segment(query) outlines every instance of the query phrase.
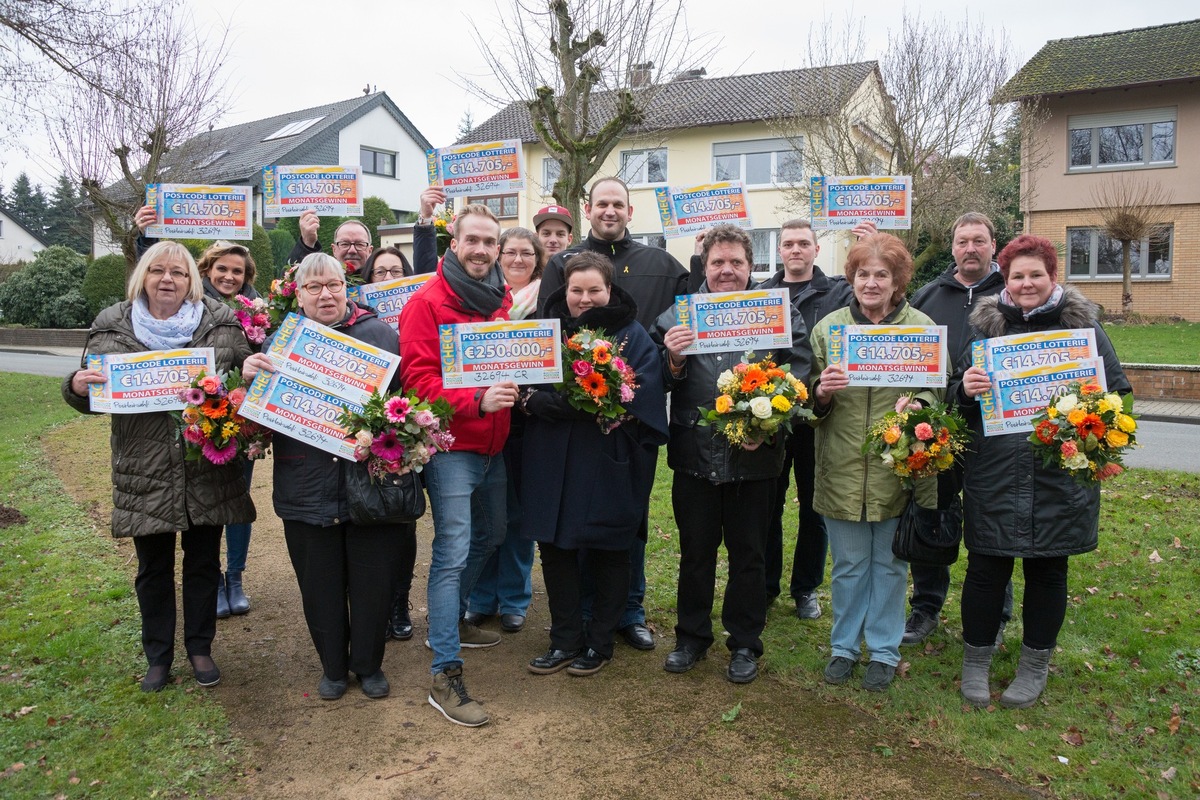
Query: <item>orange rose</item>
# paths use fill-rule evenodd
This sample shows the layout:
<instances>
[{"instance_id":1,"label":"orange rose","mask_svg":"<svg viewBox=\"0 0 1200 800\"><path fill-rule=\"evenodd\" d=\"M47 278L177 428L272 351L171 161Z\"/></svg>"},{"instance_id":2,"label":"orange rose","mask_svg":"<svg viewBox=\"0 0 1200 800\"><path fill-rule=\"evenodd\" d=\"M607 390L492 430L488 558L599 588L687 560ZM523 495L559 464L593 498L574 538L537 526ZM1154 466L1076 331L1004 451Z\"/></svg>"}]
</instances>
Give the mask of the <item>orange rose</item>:
<instances>
[{"instance_id":1,"label":"orange rose","mask_svg":"<svg viewBox=\"0 0 1200 800\"><path fill-rule=\"evenodd\" d=\"M717 413L724 414L729 413L732 409L734 404L732 398L727 394L722 394L716 398L715 409Z\"/></svg>"}]
</instances>

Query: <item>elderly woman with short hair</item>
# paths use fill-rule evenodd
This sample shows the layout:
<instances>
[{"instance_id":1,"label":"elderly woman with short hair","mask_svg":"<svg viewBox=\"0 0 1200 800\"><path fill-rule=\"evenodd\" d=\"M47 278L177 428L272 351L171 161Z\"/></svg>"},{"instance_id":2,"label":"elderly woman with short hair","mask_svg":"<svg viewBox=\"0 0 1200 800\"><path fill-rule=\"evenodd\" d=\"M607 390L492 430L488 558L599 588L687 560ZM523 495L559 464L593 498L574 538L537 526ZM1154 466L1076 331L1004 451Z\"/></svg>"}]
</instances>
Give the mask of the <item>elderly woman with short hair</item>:
<instances>
[{"instance_id":1,"label":"elderly woman with short hair","mask_svg":"<svg viewBox=\"0 0 1200 800\"><path fill-rule=\"evenodd\" d=\"M283 522L286 544L300 589L306 620L323 669L317 692L322 699L337 700L347 691L349 672L357 674L364 694L373 699L386 697L391 689L381 667L401 539L391 526L362 526L351 522L344 473L351 463L293 438L277 433L274 437L274 509ZM378 319L374 311L349 301L346 294L346 271L335 258L318 252L303 259L295 273L296 293L301 315L394 354L399 350L396 331ZM262 352L246 359L246 377L273 366Z\"/></svg>"},{"instance_id":2,"label":"elderly woman with short hair","mask_svg":"<svg viewBox=\"0 0 1200 800\"><path fill-rule=\"evenodd\" d=\"M934 325L932 319L908 305L904 293L913 273L912 258L895 236L877 233L862 237L849 251L844 272L855 294L848 307L832 312L817 323L813 332L816 457L814 509L825 518L832 558L831 587L832 602L831 657L824 671L825 681L839 685L852 678L864 640L871 658L861 686L870 691L885 691L891 683L900 660L899 647L903 635L907 564L893 556L891 545L898 521L911 496L897 476L877 457L861 453L866 431L889 411L903 407L912 390L886 386L851 386L842 363L829 364L830 327L836 325ZM936 508L936 479L917 480L917 490L923 507ZM926 389L915 393L914 403L931 403L942 399L941 389Z\"/></svg>"},{"instance_id":3,"label":"elderly woman with short hair","mask_svg":"<svg viewBox=\"0 0 1200 800\"><path fill-rule=\"evenodd\" d=\"M113 498L112 531L115 537L133 537L138 563L135 587L142 619L142 644L149 666L140 688L148 692L161 690L170 679L176 621L174 565L176 535L179 531L183 549L182 586L185 648L197 682L204 687L218 684L221 674L210 654L215 633L222 525L253 522L255 513L239 461L217 466L206 460L185 461L178 420L166 411L112 415L111 430ZM162 241L147 249L127 282L127 299L100 311L88 334L83 364L87 354L127 354L158 350L211 347L215 352L219 372L239 366L252 351L233 312L220 302L204 296L197 266L185 247L173 241ZM106 382L102 370L81 369L68 375L62 384L63 399L76 410L89 414L89 385Z\"/></svg>"}]
</instances>

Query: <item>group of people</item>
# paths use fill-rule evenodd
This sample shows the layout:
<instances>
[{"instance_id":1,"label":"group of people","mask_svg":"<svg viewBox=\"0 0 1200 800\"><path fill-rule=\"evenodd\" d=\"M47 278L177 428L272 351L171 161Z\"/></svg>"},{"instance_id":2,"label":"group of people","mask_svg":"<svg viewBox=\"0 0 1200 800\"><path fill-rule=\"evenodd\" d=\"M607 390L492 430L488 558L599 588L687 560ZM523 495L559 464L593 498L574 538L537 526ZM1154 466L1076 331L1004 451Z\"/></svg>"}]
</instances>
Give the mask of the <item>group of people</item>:
<instances>
[{"instance_id":1,"label":"group of people","mask_svg":"<svg viewBox=\"0 0 1200 800\"><path fill-rule=\"evenodd\" d=\"M689 271L665 251L632 240L629 187L615 177L594 182L584 207L591 231L576 244L570 211L553 205L534 214L535 230L502 227L486 205L467 205L458 212L449 249L439 260L432 212L446 197L436 186L422 193L412 263L394 247L373 251L366 226L347 221L334 234L333 257L321 253L315 214L301 217L295 277L300 313L402 357L393 387L451 404L453 448L435 454L422 472L435 530L429 562L427 647L432 651L430 704L456 725L483 726L490 716L465 688L461 649L496 646L503 636L482 626L495 615L503 632L521 631L530 605L535 546L540 556L551 620L548 650L527 664L533 674L594 675L612 659L617 636L638 650L657 646L643 608L648 510L660 446L666 445L680 550L675 644L663 667L678 674L693 668L715 642L712 617L719 546L728 552L728 579L722 606L730 682L755 680L768 608L781 589L784 508L794 473L800 522L789 590L800 619L818 618L827 547L832 554L832 631L826 682L846 683L868 653L862 688L882 692L894 679L901 644L924 640L938 624L949 583L948 569L913 565L912 614L903 613L908 566L891 554L892 535L911 494L881 460L862 454L865 432L889 410L946 400L962 409L975 434L963 464L912 489L925 508L961 509L969 564L962 594L964 699L981 706L990 702L989 667L1011 608L1011 572L1021 557L1026 577L1022 651L1017 677L999 699L1006 706L1026 707L1040 697L1066 606L1067 557L1097 547L1099 493L1040 463L1022 436L984 437L976 397L988 388L987 374L970 364L970 342L1015 332L1093 327L1111 392L1130 391L1092 303L1057 282L1056 250L1046 240L1020 235L998 255L993 224L983 214L963 214L952 230L953 267L908 302L913 261L899 239L860 224L841 276L827 276L814 264L820 248L810 224L798 219L784 224L778 239L782 268L760 287L788 290L793 306L791 344L770 355L810 386L814 420L764 442L733 445L700 418L717 397L717 376L737 363L741 354L688 354L694 332L675 321L676 295L753 289L754 246L746 231L722 223L699 235ZM184 646L199 684L212 686L221 676L210 654L217 615L249 610L240 579L254 510L248 494L249 468L185 460L172 416L159 412L113 418L114 536L134 536L139 565L136 583L148 669L141 688L158 691L169 681L173 648L175 535L183 539ZM279 433L274 438L274 510L280 518L322 671L317 694L332 701L346 693L352 672L367 697L385 697L391 690L381 668L386 638L413 637L409 598L416 553L415 526L359 526L350 521L342 459ZM221 371L240 366L247 380L272 365L263 353L253 353L224 299L250 287L255 266L244 248L219 242L196 264L183 246L167 241L148 245L129 281L126 300L100 312L85 351L102 354L212 345ZM521 318L558 318L564 335L600 329L637 376L637 391L617 424L600 425L549 385L448 388L442 386L439 325ZM851 386L842 365L828 360L829 327L846 324L947 325L949 333L948 389L911 393L887 386ZM347 280L379 281L416 273L433 274L407 301L396 333L371 310L346 299ZM66 402L86 412L88 387L105 376L85 367L63 380ZM228 542L227 570L220 570L221 526Z\"/></svg>"}]
</instances>

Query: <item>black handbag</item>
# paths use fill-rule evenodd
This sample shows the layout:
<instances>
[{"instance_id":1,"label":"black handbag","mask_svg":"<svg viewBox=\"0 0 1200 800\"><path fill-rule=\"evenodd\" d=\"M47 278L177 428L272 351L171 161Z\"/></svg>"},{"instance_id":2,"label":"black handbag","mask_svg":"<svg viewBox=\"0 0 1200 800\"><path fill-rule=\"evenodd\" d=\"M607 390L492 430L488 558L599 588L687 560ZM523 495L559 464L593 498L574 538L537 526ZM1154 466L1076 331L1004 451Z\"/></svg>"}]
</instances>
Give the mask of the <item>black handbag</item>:
<instances>
[{"instance_id":1,"label":"black handbag","mask_svg":"<svg viewBox=\"0 0 1200 800\"><path fill-rule=\"evenodd\" d=\"M945 566L955 563L958 559L963 520L961 506L958 502L953 502L949 508L933 510L921 507L913 496L901 516L893 539L892 550L896 558L912 563Z\"/></svg>"},{"instance_id":2,"label":"black handbag","mask_svg":"<svg viewBox=\"0 0 1200 800\"><path fill-rule=\"evenodd\" d=\"M365 463L346 464L345 476L347 497L350 508L351 520L358 525L377 525L413 522L425 514L426 500L418 473L411 471L402 475L386 474L377 479L371 478Z\"/></svg>"}]
</instances>

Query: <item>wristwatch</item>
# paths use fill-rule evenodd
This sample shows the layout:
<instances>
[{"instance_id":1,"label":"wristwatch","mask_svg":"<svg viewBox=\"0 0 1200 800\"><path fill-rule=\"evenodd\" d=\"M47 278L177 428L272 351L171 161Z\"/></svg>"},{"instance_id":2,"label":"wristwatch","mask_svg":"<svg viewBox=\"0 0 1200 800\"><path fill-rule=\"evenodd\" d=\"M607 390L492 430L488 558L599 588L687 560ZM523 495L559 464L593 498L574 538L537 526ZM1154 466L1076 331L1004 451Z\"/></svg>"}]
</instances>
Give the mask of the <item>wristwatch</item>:
<instances>
[{"instance_id":1,"label":"wristwatch","mask_svg":"<svg viewBox=\"0 0 1200 800\"><path fill-rule=\"evenodd\" d=\"M416 223L418 225L432 225L434 222L434 218L432 217L425 218L418 216Z\"/></svg>"}]
</instances>

